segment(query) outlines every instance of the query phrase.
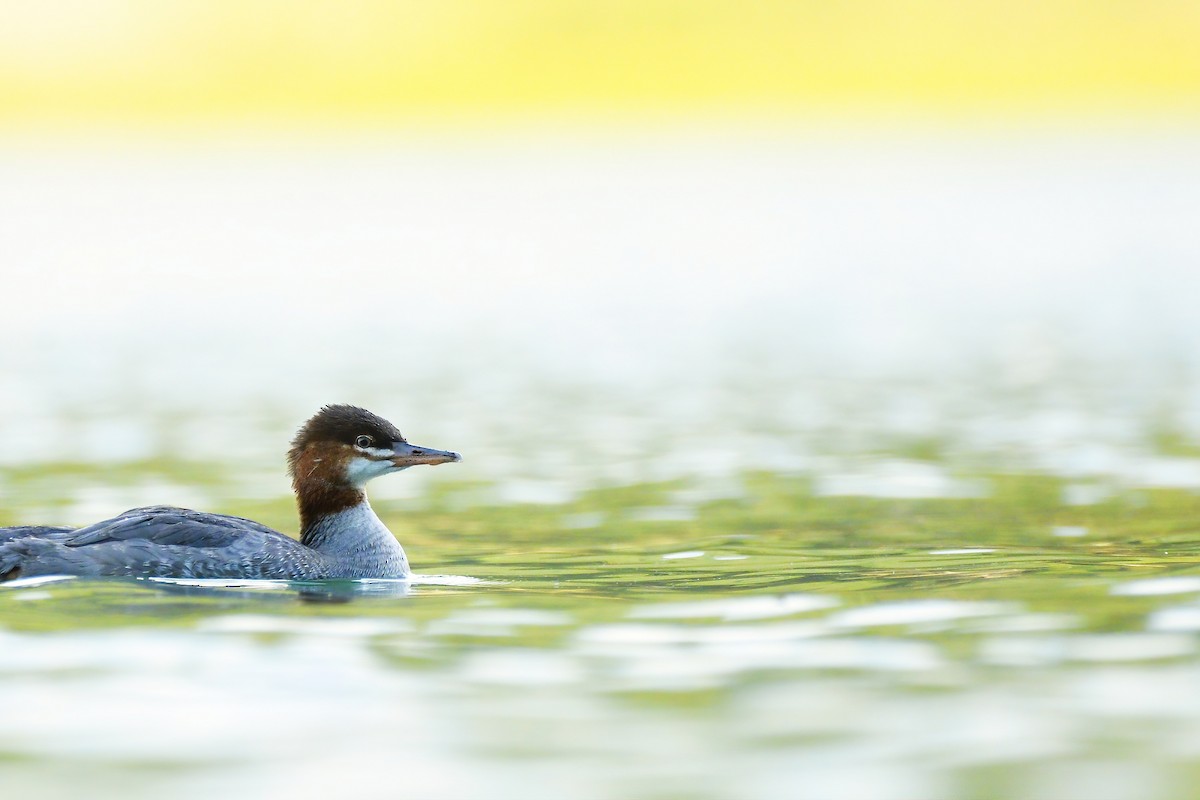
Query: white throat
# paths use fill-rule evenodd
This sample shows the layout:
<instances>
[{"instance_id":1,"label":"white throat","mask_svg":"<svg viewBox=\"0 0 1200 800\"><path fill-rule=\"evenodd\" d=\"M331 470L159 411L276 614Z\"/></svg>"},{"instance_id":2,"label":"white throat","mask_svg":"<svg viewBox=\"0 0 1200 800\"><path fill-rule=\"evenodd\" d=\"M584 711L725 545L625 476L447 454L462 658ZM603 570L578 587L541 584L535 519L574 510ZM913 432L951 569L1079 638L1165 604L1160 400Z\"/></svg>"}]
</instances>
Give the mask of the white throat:
<instances>
[{"instance_id":1,"label":"white throat","mask_svg":"<svg viewBox=\"0 0 1200 800\"><path fill-rule=\"evenodd\" d=\"M349 483L356 488L362 489L369 480L400 470L391 461L387 460L376 459L359 456L350 460L346 468L346 477ZM372 449L367 452L381 456L391 451Z\"/></svg>"}]
</instances>

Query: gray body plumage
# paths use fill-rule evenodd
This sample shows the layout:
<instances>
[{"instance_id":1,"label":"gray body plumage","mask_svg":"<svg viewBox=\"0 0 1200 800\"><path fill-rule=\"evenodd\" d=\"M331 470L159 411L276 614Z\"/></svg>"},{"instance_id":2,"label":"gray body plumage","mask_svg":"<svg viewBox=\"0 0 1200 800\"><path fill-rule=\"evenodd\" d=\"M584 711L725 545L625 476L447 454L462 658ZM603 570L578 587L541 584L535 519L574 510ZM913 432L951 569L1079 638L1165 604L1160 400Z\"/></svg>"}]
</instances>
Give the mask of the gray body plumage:
<instances>
[{"instance_id":1,"label":"gray body plumage","mask_svg":"<svg viewBox=\"0 0 1200 800\"><path fill-rule=\"evenodd\" d=\"M133 509L115 517L83 528L37 527L0 528L0 576L25 577L52 575L267 579L402 578L408 575L408 564L400 545L365 502L322 521L330 534L316 539L312 548L268 527L248 519L163 506Z\"/></svg>"},{"instance_id":2,"label":"gray body plumage","mask_svg":"<svg viewBox=\"0 0 1200 800\"><path fill-rule=\"evenodd\" d=\"M249 519L164 506L138 508L84 528L33 526L0 528L0 580L50 575L257 579L406 578L410 572L403 548L370 507L363 488L370 479L421 464L434 465L461 460L457 453L413 445L392 424L360 407L334 404L324 407L301 427L287 453L302 527L299 541Z\"/></svg>"}]
</instances>

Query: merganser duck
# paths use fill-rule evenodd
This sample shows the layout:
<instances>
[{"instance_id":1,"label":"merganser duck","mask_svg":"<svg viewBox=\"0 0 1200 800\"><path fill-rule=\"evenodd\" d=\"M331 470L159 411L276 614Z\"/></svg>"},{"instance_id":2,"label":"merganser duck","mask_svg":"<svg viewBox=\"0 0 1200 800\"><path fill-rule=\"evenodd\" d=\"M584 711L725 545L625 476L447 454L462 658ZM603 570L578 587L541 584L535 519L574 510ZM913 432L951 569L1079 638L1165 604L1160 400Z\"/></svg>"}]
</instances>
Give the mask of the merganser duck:
<instances>
[{"instance_id":1,"label":"merganser duck","mask_svg":"<svg viewBox=\"0 0 1200 800\"><path fill-rule=\"evenodd\" d=\"M288 467L297 500L301 527L299 541L252 520L167 506L137 508L84 528L33 526L0 528L0 581L50 575L257 579L406 578L411 574L403 547L370 507L363 486L373 478L421 464L433 465L461 460L460 454L411 445L394 425L364 409L348 405L328 405L302 425L288 452Z\"/></svg>"}]
</instances>

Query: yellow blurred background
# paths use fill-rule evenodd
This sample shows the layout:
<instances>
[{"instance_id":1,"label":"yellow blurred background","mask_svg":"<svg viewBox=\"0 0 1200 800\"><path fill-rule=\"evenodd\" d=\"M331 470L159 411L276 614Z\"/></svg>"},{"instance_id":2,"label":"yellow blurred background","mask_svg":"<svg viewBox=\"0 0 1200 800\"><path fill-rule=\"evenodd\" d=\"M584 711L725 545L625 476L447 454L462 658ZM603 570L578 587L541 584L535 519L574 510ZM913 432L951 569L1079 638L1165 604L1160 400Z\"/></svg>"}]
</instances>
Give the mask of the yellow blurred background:
<instances>
[{"instance_id":1,"label":"yellow blurred background","mask_svg":"<svg viewBox=\"0 0 1200 800\"><path fill-rule=\"evenodd\" d=\"M1174 0L962 0L811 2L807 0L461 0L335 3L328 0L51 0L7 6L0 24L0 219L0 332L43 336L97 364L99 351L143 374L148 331L164 351L217 362L234 383L297 403L297 414L342 393L254 376L259 362L357 370L345 354L362 346L448 370L523 374L530 352L567 371L657 375L662 363L737 364L731 352L752 343L776 362L940 371L996 353L1089 353L1100 359L1197 358L1200 328L1189 300L1200 288L1194 217L1200 202L1200 3ZM20 347L0 347L0 374L30 374L31 408L66 390L44 383L53 368L72 386L80 370L38 345L24 364ZM172 373L151 385L184 385L213 404L252 405L244 396ZM363 312L363 293L403 299L403 314L377 317ZM236 346L247 364L243 373L222 358ZM323 327L319 353L310 334L318 317Z\"/></svg>"},{"instance_id":2,"label":"yellow blurred background","mask_svg":"<svg viewBox=\"0 0 1200 800\"><path fill-rule=\"evenodd\" d=\"M1028 114L1160 112L1193 114L1200 96L1200 4L1175 0L959 0L815 2L808 0L544 0L338 3L325 0L173 0L52 0L8 5L0 31L0 123L7 127L92 122L143 124L309 119L336 124L571 112L606 115L879 113Z\"/></svg>"}]
</instances>

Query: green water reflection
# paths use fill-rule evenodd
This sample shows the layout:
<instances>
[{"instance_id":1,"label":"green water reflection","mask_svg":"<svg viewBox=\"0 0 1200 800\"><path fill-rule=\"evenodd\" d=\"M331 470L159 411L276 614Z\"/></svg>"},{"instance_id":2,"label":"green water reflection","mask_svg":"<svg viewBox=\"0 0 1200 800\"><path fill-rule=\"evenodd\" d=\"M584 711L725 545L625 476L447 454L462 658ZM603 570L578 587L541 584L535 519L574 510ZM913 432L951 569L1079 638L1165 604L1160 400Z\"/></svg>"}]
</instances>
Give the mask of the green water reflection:
<instances>
[{"instance_id":1,"label":"green water reflection","mask_svg":"<svg viewBox=\"0 0 1200 800\"><path fill-rule=\"evenodd\" d=\"M754 472L738 477L738 491L709 498L686 480L589 491L558 505L491 505L471 501L479 486L439 483L419 504L376 503L421 574L449 576L402 584L196 586L130 581L60 581L0 588L0 774L12 789L64 794L107 786L115 793L244 791L307 796L325 784L343 791L382 791L401 775L418 796L629 797L1180 797L1193 792L1200 770L1200 497L1184 489L1114 492L1091 506L1067 503L1063 480L1037 475L971 475L978 497L895 499L816 495L812 478ZM288 499L246 502L228 496L218 507L288 529L292 513ZM10 488L46 474L7 474ZM19 520L21 509L9 503L3 522Z\"/></svg>"}]
</instances>

